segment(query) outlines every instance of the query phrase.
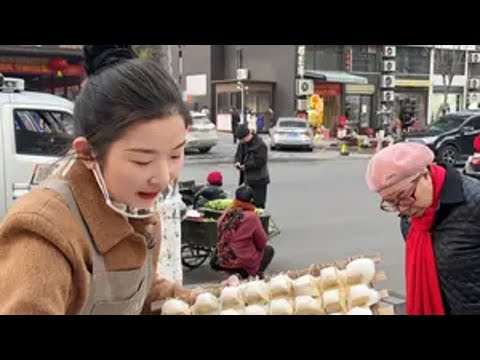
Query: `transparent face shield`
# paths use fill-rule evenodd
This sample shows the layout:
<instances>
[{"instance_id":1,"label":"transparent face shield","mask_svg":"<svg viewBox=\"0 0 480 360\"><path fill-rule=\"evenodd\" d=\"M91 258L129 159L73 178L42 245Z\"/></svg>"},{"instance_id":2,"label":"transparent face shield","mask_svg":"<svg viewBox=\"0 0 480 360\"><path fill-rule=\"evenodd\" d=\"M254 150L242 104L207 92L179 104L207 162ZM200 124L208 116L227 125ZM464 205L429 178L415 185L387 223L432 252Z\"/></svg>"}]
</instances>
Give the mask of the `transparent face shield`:
<instances>
[{"instance_id":1,"label":"transparent face shield","mask_svg":"<svg viewBox=\"0 0 480 360\"><path fill-rule=\"evenodd\" d=\"M98 163L99 162L95 162L95 167L93 171L95 177L98 185L105 199L107 205L116 212L128 218L139 219L144 219L149 218L159 212L160 206L163 201L174 194L176 188L178 192L178 186L176 182L172 182L165 191L161 193L159 197L153 206L149 208L136 208L113 200L109 193Z\"/></svg>"}]
</instances>

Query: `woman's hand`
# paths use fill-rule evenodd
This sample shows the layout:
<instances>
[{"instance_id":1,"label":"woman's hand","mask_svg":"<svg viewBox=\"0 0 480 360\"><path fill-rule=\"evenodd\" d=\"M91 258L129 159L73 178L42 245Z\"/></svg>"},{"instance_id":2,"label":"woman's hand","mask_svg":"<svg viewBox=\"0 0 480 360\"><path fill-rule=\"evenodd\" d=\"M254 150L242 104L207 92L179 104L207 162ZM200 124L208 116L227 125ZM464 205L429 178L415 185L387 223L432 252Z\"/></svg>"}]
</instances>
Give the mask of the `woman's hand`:
<instances>
[{"instance_id":1,"label":"woman's hand","mask_svg":"<svg viewBox=\"0 0 480 360\"><path fill-rule=\"evenodd\" d=\"M190 291L189 300L189 304L193 305L195 302L198 296L203 293L207 292L206 290L200 287L198 287Z\"/></svg>"}]
</instances>

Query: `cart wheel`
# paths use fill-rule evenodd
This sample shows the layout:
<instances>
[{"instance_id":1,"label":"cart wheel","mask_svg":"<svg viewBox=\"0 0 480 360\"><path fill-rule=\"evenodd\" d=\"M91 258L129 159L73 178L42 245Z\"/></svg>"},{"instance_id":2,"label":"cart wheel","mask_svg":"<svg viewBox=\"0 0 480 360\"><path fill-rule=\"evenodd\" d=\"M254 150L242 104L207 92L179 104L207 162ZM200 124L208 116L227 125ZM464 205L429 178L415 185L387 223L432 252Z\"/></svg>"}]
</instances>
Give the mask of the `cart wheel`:
<instances>
[{"instance_id":1,"label":"cart wheel","mask_svg":"<svg viewBox=\"0 0 480 360\"><path fill-rule=\"evenodd\" d=\"M183 244L181 250L181 258L182 264L186 267L190 269L195 269L203 265L205 261L210 257L211 249L206 247L189 245L190 244Z\"/></svg>"}]
</instances>

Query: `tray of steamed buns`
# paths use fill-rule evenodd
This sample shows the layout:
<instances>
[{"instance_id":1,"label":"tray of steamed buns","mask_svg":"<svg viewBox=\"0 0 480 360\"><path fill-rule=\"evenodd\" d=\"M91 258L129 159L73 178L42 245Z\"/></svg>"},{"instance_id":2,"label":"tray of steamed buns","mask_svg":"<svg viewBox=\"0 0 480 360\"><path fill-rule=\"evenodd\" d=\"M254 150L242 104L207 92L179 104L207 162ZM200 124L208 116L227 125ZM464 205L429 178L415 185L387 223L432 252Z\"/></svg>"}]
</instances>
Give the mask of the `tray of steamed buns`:
<instances>
[{"instance_id":1,"label":"tray of steamed buns","mask_svg":"<svg viewBox=\"0 0 480 360\"><path fill-rule=\"evenodd\" d=\"M314 265L307 269L298 271L290 271L260 280L256 279L251 279L234 286L211 285L204 287L205 292L199 295L193 305L188 304L178 299L169 299L162 304L161 315L299 315L394 315L393 307L384 305L382 300L388 298L388 291L376 289L377 284L386 279L384 272L377 270L377 265L380 261L380 256L360 256L330 264Z\"/></svg>"}]
</instances>

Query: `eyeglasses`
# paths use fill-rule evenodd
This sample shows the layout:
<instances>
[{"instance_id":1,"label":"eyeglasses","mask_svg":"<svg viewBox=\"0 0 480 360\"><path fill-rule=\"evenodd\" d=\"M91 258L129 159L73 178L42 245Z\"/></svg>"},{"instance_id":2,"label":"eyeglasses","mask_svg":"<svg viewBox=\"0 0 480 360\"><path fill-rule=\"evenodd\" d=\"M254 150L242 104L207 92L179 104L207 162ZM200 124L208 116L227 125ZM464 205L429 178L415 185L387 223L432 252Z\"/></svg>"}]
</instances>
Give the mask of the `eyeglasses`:
<instances>
[{"instance_id":1,"label":"eyeglasses","mask_svg":"<svg viewBox=\"0 0 480 360\"><path fill-rule=\"evenodd\" d=\"M396 200L392 201L383 199L380 204L380 210L387 212L398 212L402 208L408 208L412 206L416 200L415 194L418 183L422 176L426 174L422 174L415 178L412 182L409 188L404 191L400 193Z\"/></svg>"}]
</instances>

